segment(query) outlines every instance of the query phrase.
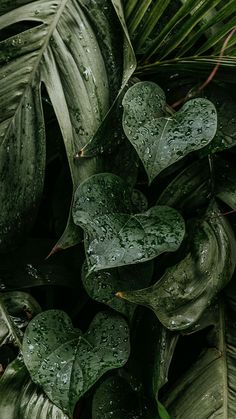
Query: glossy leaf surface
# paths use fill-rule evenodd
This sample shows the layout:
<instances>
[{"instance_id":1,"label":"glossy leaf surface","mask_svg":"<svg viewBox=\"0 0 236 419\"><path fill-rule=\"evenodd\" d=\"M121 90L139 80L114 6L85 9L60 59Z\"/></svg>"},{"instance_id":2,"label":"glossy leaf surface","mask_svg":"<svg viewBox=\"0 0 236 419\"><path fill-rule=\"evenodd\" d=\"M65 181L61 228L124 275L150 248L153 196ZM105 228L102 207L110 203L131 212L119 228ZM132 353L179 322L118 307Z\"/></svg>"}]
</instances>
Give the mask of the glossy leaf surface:
<instances>
[{"instance_id":1,"label":"glossy leaf surface","mask_svg":"<svg viewBox=\"0 0 236 419\"><path fill-rule=\"evenodd\" d=\"M32 2L31 0L18 3L14 9L11 2L5 2L0 8L0 28L6 37L1 43L1 67L0 74L1 106L0 135L1 159L0 172L2 208L0 222L2 245L3 249L16 233L29 229L32 224L42 192L44 176L45 150L44 118L42 109L41 84L45 86L62 133L74 188L84 179L100 170L101 159L95 158L78 162L75 158L79 152L93 137L117 96L121 88L131 75L135 67L135 60L128 38L119 0L94 2L78 0L39 0ZM74 225L70 216L66 230L57 247L67 247L78 242L81 238L81 233ZM18 29L18 34L11 30L15 24ZM25 29L25 22L29 23L30 29Z\"/></svg>"},{"instance_id":2,"label":"glossy leaf surface","mask_svg":"<svg viewBox=\"0 0 236 419\"><path fill-rule=\"evenodd\" d=\"M1 396L0 401L0 409L2 418L15 419L13 418L22 419L34 419L38 417L41 419L68 419L68 416L63 413L59 408L50 401L40 388L33 383L24 364L21 359L17 359L8 366L0 380L0 392Z\"/></svg>"},{"instance_id":3,"label":"glossy leaf surface","mask_svg":"<svg viewBox=\"0 0 236 419\"><path fill-rule=\"evenodd\" d=\"M172 207L185 213L190 214L197 208L204 206L208 203L211 190L211 176L209 162L205 159L199 159L187 166L175 177L174 177L161 194L157 200L157 205L167 205Z\"/></svg>"},{"instance_id":4,"label":"glossy leaf surface","mask_svg":"<svg viewBox=\"0 0 236 419\"><path fill-rule=\"evenodd\" d=\"M126 266L108 270L104 270L97 272L88 273L88 268L86 264L84 265L82 273L82 279L84 287L90 297L97 301L105 304L117 311L123 314L130 319L131 319L135 309L135 306L124 300L118 300L115 296L116 292L121 288L129 291L141 288L150 284L153 272L153 265L152 260L143 264Z\"/></svg>"},{"instance_id":5,"label":"glossy leaf surface","mask_svg":"<svg viewBox=\"0 0 236 419\"><path fill-rule=\"evenodd\" d=\"M224 217L219 215L217 211L217 206L210 207L206 215L202 220L191 226L191 233L189 239L189 249L186 255L178 264L168 268L159 281L151 287L141 290L130 292L118 293L119 296L137 304L142 304L150 308L154 311L161 322L168 328L172 330L178 330L185 329L196 323L205 309L220 290L228 283L231 278L235 268L236 258L236 243L234 234L230 226Z\"/></svg>"},{"instance_id":6,"label":"glossy leaf surface","mask_svg":"<svg viewBox=\"0 0 236 419\"><path fill-rule=\"evenodd\" d=\"M233 280L232 287L230 286L227 298L222 299L214 309L214 320L213 324L214 328L209 331L205 349L197 360L180 378L163 400L172 418L181 418L186 419L192 417L198 417L202 419L206 419L210 417L229 418L236 416L236 391L235 368L236 351L235 328L235 311L236 307L235 292L235 283Z\"/></svg>"},{"instance_id":7,"label":"glossy leaf surface","mask_svg":"<svg viewBox=\"0 0 236 419\"><path fill-rule=\"evenodd\" d=\"M217 127L217 114L214 105L206 99L199 98L190 100L184 104L178 112L171 114L167 112L165 95L161 88L152 82L140 82L131 87L124 96L123 103L124 110L123 117L123 127L126 135L136 150L139 156L142 161L150 182L162 171L191 152L200 149L205 146L214 138Z\"/></svg>"},{"instance_id":8,"label":"glossy leaf surface","mask_svg":"<svg viewBox=\"0 0 236 419\"><path fill-rule=\"evenodd\" d=\"M114 368L119 368L125 364L129 355L129 336L128 327L123 318L118 315L107 312L102 312L96 315L85 335L78 329L74 329L70 320L66 313L58 310L50 310L42 313L35 317L30 323L25 332L23 343L23 351L24 361L33 381L41 386L51 401L70 415L72 415L76 403L85 392L107 371Z\"/></svg>"},{"instance_id":9,"label":"glossy leaf surface","mask_svg":"<svg viewBox=\"0 0 236 419\"><path fill-rule=\"evenodd\" d=\"M86 245L87 261L89 270L98 270L146 261L152 259L160 254L164 252L177 250L183 239L185 232L184 221L178 212L171 208L165 206L153 207L141 214L130 215L132 208L132 204L130 196L130 192L125 183L118 177L108 174L99 174L91 177L80 186L76 191L73 212L74 222L78 225L82 226L86 233Z\"/></svg>"}]
</instances>

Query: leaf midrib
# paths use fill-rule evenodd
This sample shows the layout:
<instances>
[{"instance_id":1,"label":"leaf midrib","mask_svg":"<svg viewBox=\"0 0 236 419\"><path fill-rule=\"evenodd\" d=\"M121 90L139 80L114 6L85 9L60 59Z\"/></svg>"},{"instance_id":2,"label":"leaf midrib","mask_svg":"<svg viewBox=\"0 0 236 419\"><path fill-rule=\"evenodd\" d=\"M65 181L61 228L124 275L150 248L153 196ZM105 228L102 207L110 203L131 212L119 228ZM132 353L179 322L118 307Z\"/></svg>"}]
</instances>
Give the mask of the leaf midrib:
<instances>
[{"instance_id":1,"label":"leaf midrib","mask_svg":"<svg viewBox=\"0 0 236 419\"><path fill-rule=\"evenodd\" d=\"M173 118L168 117L164 117L165 120L166 118L166 122L163 128L163 129L159 142L159 144L157 144L154 160L155 164L156 163L158 159L157 160L158 151L160 156L161 154L161 152L160 151L162 147L163 139L164 135L168 125L172 119ZM154 169L155 169L154 164L153 166L153 170L151 171L150 178L150 183L152 179L156 172Z\"/></svg>"},{"instance_id":2,"label":"leaf midrib","mask_svg":"<svg viewBox=\"0 0 236 419\"><path fill-rule=\"evenodd\" d=\"M29 81L22 94L18 105L13 115L9 124L3 141L2 144L4 144L5 140L8 136L9 131L13 120L14 120L15 116L22 105L27 89L29 89L29 86L32 86L32 83L36 72L41 61L43 55L45 51L48 46L49 41L53 32L56 27L62 13L66 5L69 0L62 0L62 2L57 11L55 14L54 18L52 21L51 25L49 25L49 29L47 34L45 37L45 41L37 58L33 69L30 76Z\"/></svg>"}]
</instances>

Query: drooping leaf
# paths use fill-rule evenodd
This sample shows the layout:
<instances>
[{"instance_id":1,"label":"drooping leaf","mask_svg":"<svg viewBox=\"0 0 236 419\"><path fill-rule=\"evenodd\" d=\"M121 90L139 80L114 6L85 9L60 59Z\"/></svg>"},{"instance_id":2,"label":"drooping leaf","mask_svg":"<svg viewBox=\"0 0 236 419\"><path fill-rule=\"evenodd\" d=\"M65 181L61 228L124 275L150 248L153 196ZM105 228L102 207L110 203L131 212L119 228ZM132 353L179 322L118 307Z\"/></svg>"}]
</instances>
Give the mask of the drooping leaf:
<instances>
[{"instance_id":1,"label":"drooping leaf","mask_svg":"<svg viewBox=\"0 0 236 419\"><path fill-rule=\"evenodd\" d=\"M128 327L125 321L119 315L106 312L98 313L92 322L88 331L84 334L78 329L74 329L70 320L66 313L58 310L50 310L42 313L35 317L30 323L25 332L23 343L23 351L24 361L33 381L41 386L51 401L71 416L76 403L85 392L107 371L114 368L119 368L125 364L129 355L129 336Z\"/></svg>"},{"instance_id":2,"label":"drooping leaf","mask_svg":"<svg viewBox=\"0 0 236 419\"><path fill-rule=\"evenodd\" d=\"M213 104L206 99L199 98L190 100L184 104L180 111L172 114L167 114L165 95L161 88L152 82L140 82L131 87L124 96L123 103L124 110L123 117L123 127L126 135L135 148L146 170L150 182L162 171L191 152L200 149L208 144L213 139L216 132L217 124L217 117L216 110Z\"/></svg>"},{"instance_id":3,"label":"drooping leaf","mask_svg":"<svg viewBox=\"0 0 236 419\"><path fill-rule=\"evenodd\" d=\"M49 400L40 388L33 383L22 360L17 358L8 366L0 380L0 392L1 396L0 401L0 410L2 418L13 419L35 419L36 417L40 417L40 419L50 419L54 418L59 419L66 419L69 417Z\"/></svg>"},{"instance_id":4,"label":"drooping leaf","mask_svg":"<svg viewBox=\"0 0 236 419\"><path fill-rule=\"evenodd\" d=\"M89 270L98 270L146 261L152 259L160 254L164 252L177 250L184 236L185 231L183 218L173 209L165 206L153 207L141 214L130 215L132 208L132 204L128 187L122 179L116 176L109 174L99 174L91 177L80 185L76 192L73 210L73 215L75 224L82 226L86 233L86 244L85 242Z\"/></svg>"},{"instance_id":5,"label":"drooping leaf","mask_svg":"<svg viewBox=\"0 0 236 419\"><path fill-rule=\"evenodd\" d=\"M45 145L44 122L41 99L41 83L45 85L62 133L71 173L74 190L82 180L100 170L101 158L83 159L78 162L75 158L78 153L93 137L122 87L134 71L135 61L129 42L119 0L92 2L88 0L38 0L33 2L29 0L16 4L14 9L9 1L0 6L0 29L4 31L5 38L1 43L1 119L0 134L2 139L0 143L1 151L1 197L2 207L0 223L2 245L4 249L16 231L30 227L42 192L45 157ZM81 237L81 231L75 226L70 216L66 230L56 247L67 247L79 241ZM11 30L17 26L17 33Z\"/></svg>"},{"instance_id":6,"label":"drooping leaf","mask_svg":"<svg viewBox=\"0 0 236 419\"><path fill-rule=\"evenodd\" d=\"M205 309L211 302L216 295L230 280L234 271L236 262L236 242L234 234L229 224L224 217L219 214L217 207L214 203L209 208L205 216L202 220L196 221L195 225L191 224L191 233L189 239L189 248L186 255L179 263L167 269L161 279L152 286L146 289L130 292L119 293L116 295L134 303L144 305L152 309L164 326L172 330L181 330L190 327L196 323Z\"/></svg>"},{"instance_id":7,"label":"drooping leaf","mask_svg":"<svg viewBox=\"0 0 236 419\"><path fill-rule=\"evenodd\" d=\"M214 328L209 331L205 349L201 354L197 361L184 373L163 398L163 402L170 413L170 417L185 419L192 417L198 417L202 419L206 419L210 417L229 418L233 418L236 414L236 391L235 368L236 349L235 330L235 310L236 306L235 299L235 281L233 281L233 285L229 290L227 298L222 299L214 309Z\"/></svg>"},{"instance_id":8,"label":"drooping leaf","mask_svg":"<svg viewBox=\"0 0 236 419\"><path fill-rule=\"evenodd\" d=\"M133 418L140 419L161 419L159 415L157 406L153 400L146 399L142 394L135 392L124 378L117 376L111 376L102 383L100 385L94 394L92 408L92 419L110 419L114 418L119 419L129 419Z\"/></svg>"},{"instance_id":9,"label":"drooping leaf","mask_svg":"<svg viewBox=\"0 0 236 419\"><path fill-rule=\"evenodd\" d=\"M151 261L146 262L146 263L121 267L109 270L104 270L97 272L88 273L88 269L87 264L84 264L82 272L82 281L86 291L90 297L97 301L105 304L117 311L125 315L130 320L134 314L135 306L123 300L118 300L115 296L116 292L121 288L127 291L138 289L144 286L149 286L153 272L153 262Z\"/></svg>"}]
</instances>

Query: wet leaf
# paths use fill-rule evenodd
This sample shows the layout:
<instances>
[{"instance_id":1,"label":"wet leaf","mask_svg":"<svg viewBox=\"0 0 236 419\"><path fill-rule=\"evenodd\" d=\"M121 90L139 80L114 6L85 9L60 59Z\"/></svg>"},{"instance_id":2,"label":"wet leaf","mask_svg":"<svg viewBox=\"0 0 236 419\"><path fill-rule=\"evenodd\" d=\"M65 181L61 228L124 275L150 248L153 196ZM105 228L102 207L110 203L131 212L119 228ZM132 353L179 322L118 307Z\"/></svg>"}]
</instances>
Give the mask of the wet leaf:
<instances>
[{"instance_id":1,"label":"wet leaf","mask_svg":"<svg viewBox=\"0 0 236 419\"><path fill-rule=\"evenodd\" d=\"M159 416L157 406L154 401L146 398L138 392L133 390L129 384L125 379L118 376L108 377L103 383L102 382L94 394L92 408L92 419L113 419L111 418L120 419L129 419L133 418L140 419L159 419Z\"/></svg>"},{"instance_id":2,"label":"wet leaf","mask_svg":"<svg viewBox=\"0 0 236 419\"><path fill-rule=\"evenodd\" d=\"M171 208L164 206L159 206L153 207L144 213L132 215L130 214L133 206L130 195L130 191L124 181L119 177L109 174L99 174L91 177L78 188L75 195L75 200L73 210L73 215L75 224L82 226L86 233L86 243L85 243L88 267L90 271L104 269L142 262L152 259L160 254L164 252L177 250L183 239L185 232L184 221L178 212Z\"/></svg>"},{"instance_id":3,"label":"wet leaf","mask_svg":"<svg viewBox=\"0 0 236 419\"><path fill-rule=\"evenodd\" d=\"M226 298L222 298L214 308L214 320L212 323L213 328L208 332L205 347L198 359L178 380L163 398L162 400L170 413L170 417L185 419L193 417L198 417L202 419L213 418L234 418L236 414L236 396L235 362L236 354L235 325L235 312L236 305L235 282L233 279L232 286L230 282L229 293Z\"/></svg>"},{"instance_id":4,"label":"wet leaf","mask_svg":"<svg viewBox=\"0 0 236 419\"><path fill-rule=\"evenodd\" d=\"M190 100L176 113L168 114L167 111L165 95L161 88L153 82L140 82L131 87L124 96L123 103L124 110L123 117L123 127L126 135L136 150L146 170L150 182L162 171L191 152L200 149L208 144L214 137L217 127L217 114L214 105L206 99L199 98Z\"/></svg>"},{"instance_id":5,"label":"wet leaf","mask_svg":"<svg viewBox=\"0 0 236 419\"><path fill-rule=\"evenodd\" d=\"M34 419L37 417L41 419L50 419L54 418L59 419L68 419L68 417L55 405L51 402L40 388L33 383L25 366L21 359L16 359L8 366L0 380L0 392L1 396L0 401L0 409L2 418L13 419Z\"/></svg>"},{"instance_id":6,"label":"wet leaf","mask_svg":"<svg viewBox=\"0 0 236 419\"><path fill-rule=\"evenodd\" d=\"M82 279L85 290L92 299L105 304L117 311L125 315L130 320L134 314L135 306L123 300L118 300L115 296L116 292L121 288L127 291L138 289L144 286L148 286L150 284L153 272L153 261L149 261L138 265L133 265L121 267L109 270L104 270L97 272L88 273L88 268L86 263L84 264L82 272Z\"/></svg>"},{"instance_id":7,"label":"wet leaf","mask_svg":"<svg viewBox=\"0 0 236 419\"><path fill-rule=\"evenodd\" d=\"M98 313L92 322L87 332L84 334L78 329L74 329L70 320L66 313L58 310L50 310L42 313L35 317L30 323L25 332L23 343L23 351L24 361L33 381L37 384L41 385L50 400L68 414L72 415L76 403L85 392L107 371L114 368L119 368L125 364L129 355L129 336L128 327L125 321L119 315L106 312Z\"/></svg>"},{"instance_id":8,"label":"wet leaf","mask_svg":"<svg viewBox=\"0 0 236 419\"><path fill-rule=\"evenodd\" d=\"M236 242L234 234L229 224L223 216L220 216L216 205L214 203L208 210L205 217L201 220L196 221L195 224L191 223L191 233L189 239L189 248L185 257L176 265L168 268L160 280L150 287L145 289L131 292L118 293L118 296L126 299L137 304L142 304L152 309L164 326L172 330L181 330L193 326L198 320L205 309L209 305L216 295L230 280L234 271L236 262Z\"/></svg>"},{"instance_id":9,"label":"wet leaf","mask_svg":"<svg viewBox=\"0 0 236 419\"><path fill-rule=\"evenodd\" d=\"M168 205L186 214L191 214L191 212L204 206L209 202L211 189L211 177L209 163L207 159L199 159L187 166L175 177L174 177L161 194L157 200L157 205Z\"/></svg>"},{"instance_id":10,"label":"wet leaf","mask_svg":"<svg viewBox=\"0 0 236 419\"><path fill-rule=\"evenodd\" d=\"M89 176L100 171L102 158L78 159L80 150L92 139L118 95L135 69L135 58L129 40L121 7L120 0L106 0L93 2L76 0L61 1L47 0L29 1L18 2L13 9L11 2L7 1L1 6L0 27L6 37L1 43L1 55L0 86L2 94L1 98L0 141L1 160L0 171L2 209L0 216L1 248L5 249L15 238L17 233L27 232L32 226L42 193L44 177L45 159L45 135L41 88L42 82L49 97L61 131L68 160L74 191L78 184ZM75 227L70 213L66 229L57 244L57 248L64 248L78 243L81 239L81 231ZM30 26L25 29L25 21ZM17 25L17 33L12 30Z\"/></svg>"}]
</instances>

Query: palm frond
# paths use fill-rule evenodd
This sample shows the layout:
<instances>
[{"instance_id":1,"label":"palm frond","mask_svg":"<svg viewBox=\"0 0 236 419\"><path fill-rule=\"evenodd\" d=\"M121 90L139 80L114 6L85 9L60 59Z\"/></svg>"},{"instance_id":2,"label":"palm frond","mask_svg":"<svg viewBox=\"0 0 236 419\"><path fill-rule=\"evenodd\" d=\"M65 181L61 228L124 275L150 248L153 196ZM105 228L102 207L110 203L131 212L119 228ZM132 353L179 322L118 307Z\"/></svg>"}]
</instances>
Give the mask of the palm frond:
<instances>
[{"instance_id":1,"label":"palm frond","mask_svg":"<svg viewBox=\"0 0 236 419\"><path fill-rule=\"evenodd\" d=\"M132 42L139 62L138 75L142 69L143 74L150 72L165 70L174 64L174 65L189 71L196 69L206 73L217 61L225 38L236 25L236 0L228 0L224 1L216 0L184 0L176 2L158 0L150 2L136 2L129 0L126 3L125 9L127 24ZM220 63L225 68L230 69L234 62L236 39L236 35L231 37L224 51L225 56Z\"/></svg>"}]
</instances>

